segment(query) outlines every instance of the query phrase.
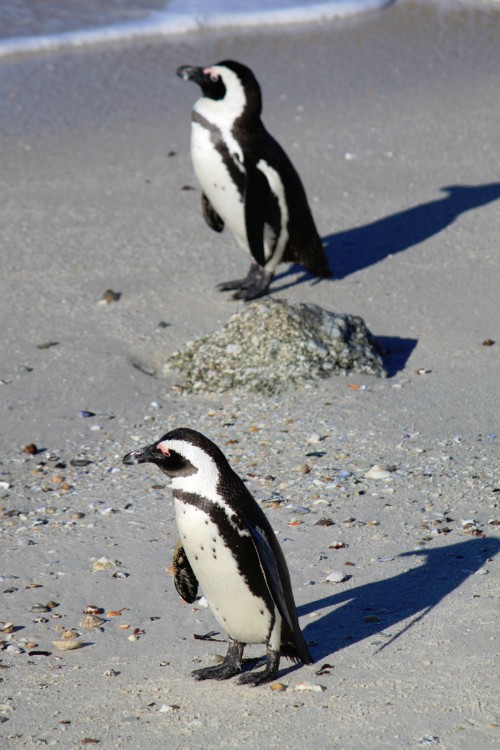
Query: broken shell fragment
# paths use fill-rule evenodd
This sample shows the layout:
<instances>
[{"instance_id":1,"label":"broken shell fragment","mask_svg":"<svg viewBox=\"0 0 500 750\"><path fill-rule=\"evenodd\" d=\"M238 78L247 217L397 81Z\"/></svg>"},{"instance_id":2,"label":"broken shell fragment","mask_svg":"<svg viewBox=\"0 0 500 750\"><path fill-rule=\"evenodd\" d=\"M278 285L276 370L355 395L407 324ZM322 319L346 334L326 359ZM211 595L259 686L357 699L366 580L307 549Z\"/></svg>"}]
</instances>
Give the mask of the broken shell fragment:
<instances>
[{"instance_id":1,"label":"broken shell fragment","mask_svg":"<svg viewBox=\"0 0 500 750\"><path fill-rule=\"evenodd\" d=\"M65 629L62 625L56 625L55 628L64 640L69 640L74 639L79 637L79 634L73 630L69 630Z\"/></svg>"},{"instance_id":2,"label":"broken shell fragment","mask_svg":"<svg viewBox=\"0 0 500 750\"><path fill-rule=\"evenodd\" d=\"M285 684L278 682L270 684L270 688L271 690L277 692L282 692L286 691L287 687Z\"/></svg>"},{"instance_id":3,"label":"broken shell fragment","mask_svg":"<svg viewBox=\"0 0 500 750\"><path fill-rule=\"evenodd\" d=\"M36 444L32 443L25 445L22 450L26 454L31 455L35 455L38 451Z\"/></svg>"},{"instance_id":4,"label":"broken shell fragment","mask_svg":"<svg viewBox=\"0 0 500 750\"><path fill-rule=\"evenodd\" d=\"M80 627L87 629L98 628L106 622L106 620L94 614L85 615L80 622Z\"/></svg>"},{"instance_id":5,"label":"broken shell fragment","mask_svg":"<svg viewBox=\"0 0 500 750\"><path fill-rule=\"evenodd\" d=\"M56 640L52 641L52 645L58 650L63 651L78 649L82 645L82 641L77 638L64 638L61 640Z\"/></svg>"},{"instance_id":6,"label":"broken shell fragment","mask_svg":"<svg viewBox=\"0 0 500 750\"><path fill-rule=\"evenodd\" d=\"M91 604L88 604L83 611L83 614L100 614L103 610L95 605Z\"/></svg>"},{"instance_id":7,"label":"broken shell fragment","mask_svg":"<svg viewBox=\"0 0 500 750\"><path fill-rule=\"evenodd\" d=\"M301 682L294 686L294 691L302 691L323 692L326 688L326 687L318 684L314 684L306 682Z\"/></svg>"},{"instance_id":8,"label":"broken shell fragment","mask_svg":"<svg viewBox=\"0 0 500 750\"><path fill-rule=\"evenodd\" d=\"M93 562L92 568L95 570L105 570L112 569L116 567L116 562L105 556L103 556Z\"/></svg>"}]
</instances>

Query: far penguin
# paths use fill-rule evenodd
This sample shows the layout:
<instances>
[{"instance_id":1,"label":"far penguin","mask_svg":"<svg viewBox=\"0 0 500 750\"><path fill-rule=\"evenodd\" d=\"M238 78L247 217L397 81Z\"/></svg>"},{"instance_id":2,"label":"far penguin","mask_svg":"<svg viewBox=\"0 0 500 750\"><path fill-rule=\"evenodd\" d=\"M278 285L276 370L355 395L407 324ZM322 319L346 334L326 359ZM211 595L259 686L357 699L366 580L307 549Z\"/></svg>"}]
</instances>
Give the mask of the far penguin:
<instances>
[{"instance_id":1,"label":"far penguin","mask_svg":"<svg viewBox=\"0 0 500 750\"><path fill-rule=\"evenodd\" d=\"M252 262L246 278L221 283L217 286L221 291L235 290L234 299L252 300L266 293L277 266L281 261L302 263L313 275L328 277L332 275L307 199L300 177L284 150L266 130L261 120L262 103L260 86L251 70L239 62L226 60L208 67L180 66L177 70L178 77L198 83L204 95L195 103L192 115L191 152L194 169L202 190L202 211L207 224L220 233L226 223L242 247L251 253Z\"/></svg>"},{"instance_id":2,"label":"far penguin","mask_svg":"<svg viewBox=\"0 0 500 750\"><path fill-rule=\"evenodd\" d=\"M191 674L198 680L212 679L224 680L242 672L243 651L246 644L267 644L266 665L263 671L243 674L239 679L241 684L258 685L273 679L277 674L281 654L297 662L309 664L313 661L300 629L286 561L268 519L218 447L200 432L187 428L176 428L151 445L128 453L123 459L124 464L153 463L171 478L176 520L180 538L174 557L177 591L188 601L193 601L199 584L219 625L229 635L229 647L224 661L219 665L196 670Z\"/></svg>"}]
</instances>

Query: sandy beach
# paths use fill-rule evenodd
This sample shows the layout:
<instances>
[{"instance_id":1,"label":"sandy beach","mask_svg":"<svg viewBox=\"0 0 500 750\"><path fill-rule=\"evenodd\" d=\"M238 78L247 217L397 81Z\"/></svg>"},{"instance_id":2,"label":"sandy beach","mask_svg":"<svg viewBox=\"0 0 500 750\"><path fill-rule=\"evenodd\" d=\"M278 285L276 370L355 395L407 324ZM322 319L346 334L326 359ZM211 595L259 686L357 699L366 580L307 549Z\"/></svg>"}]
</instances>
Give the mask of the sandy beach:
<instances>
[{"instance_id":1,"label":"sandy beach","mask_svg":"<svg viewBox=\"0 0 500 750\"><path fill-rule=\"evenodd\" d=\"M498 555L500 546L498 497L500 176L499 172L500 7L467 3L453 9L418 3L404 3L348 21L260 30L221 31L5 59L0 62L1 246L0 309L2 316L0 471L2 622L14 625L1 635L6 647L0 655L0 736L4 747L195 748L315 748L403 750L428 746L454 750L482 750L498 744ZM236 58L252 67L263 88L265 125L287 150L301 175L336 278L320 282L282 265L270 288L274 298L316 303L329 310L361 316L386 350L387 379L362 376L336 377L270 398L241 392L210 396L183 396L174 377L160 375L164 360L187 341L219 328L240 305L215 289L217 282L245 273L248 262L229 234L215 235L204 224L189 152L189 118L198 90L175 77L177 65ZM317 663L299 669L282 660L281 692L226 683L195 683L188 673L227 649L208 609L181 603L168 570L177 536L169 487L153 466L122 467L121 456L181 424L200 430L218 444L269 516L288 560L302 628ZM65 653L53 648L58 626L82 632L83 647ZM82 610L91 602L104 611L105 623L101 630L81 631ZM92 562L104 555L119 563L114 569L94 571ZM116 302L98 304L107 289L120 293ZM365 476L375 464L386 470L385 479ZM347 574L343 583L325 582L334 570ZM193 638L216 630L213 641ZM35 605L57 604L40 614ZM318 690L296 690L304 681Z\"/></svg>"}]
</instances>

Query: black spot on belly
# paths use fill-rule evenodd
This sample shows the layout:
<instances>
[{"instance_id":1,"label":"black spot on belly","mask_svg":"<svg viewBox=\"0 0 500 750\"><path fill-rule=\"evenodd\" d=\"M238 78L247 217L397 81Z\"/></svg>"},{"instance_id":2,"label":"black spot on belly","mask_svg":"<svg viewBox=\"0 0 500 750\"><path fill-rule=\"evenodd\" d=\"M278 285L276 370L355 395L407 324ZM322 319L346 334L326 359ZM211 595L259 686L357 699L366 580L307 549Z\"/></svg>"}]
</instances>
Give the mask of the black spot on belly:
<instances>
[{"instance_id":1,"label":"black spot on belly","mask_svg":"<svg viewBox=\"0 0 500 750\"><path fill-rule=\"evenodd\" d=\"M203 552L204 548L202 545L201 546L200 544L200 548Z\"/></svg>"},{"instance_id":2,"label":"black spot on belly","mask_svg":"<svg viewBox=\"0 0 500 750\"><path fill-rule=\"evenodd\" d=\"M260 614L263 615L264 615L264 610L262 609L260 609Z\"/></svg>"},{"instance_id":3,"label":"black spot on belly","mask_svg":"<svg viewBox=\"0 0 500 750\"><path fill-rule=\"evenodd\" d=\"M214 546L212 549L212 553L214 554L216 553L216 549Z\"/></svg>"},{"instance_id":4,"label":"black spot on belly","mask_svg":"<svg viewBox=\"0 0 500 750\"><path fill-rule=\"evenodd\" d=\"M194 555L196 561L197 559L198 561L198 555Z\"/></svg>"}]
</instances>

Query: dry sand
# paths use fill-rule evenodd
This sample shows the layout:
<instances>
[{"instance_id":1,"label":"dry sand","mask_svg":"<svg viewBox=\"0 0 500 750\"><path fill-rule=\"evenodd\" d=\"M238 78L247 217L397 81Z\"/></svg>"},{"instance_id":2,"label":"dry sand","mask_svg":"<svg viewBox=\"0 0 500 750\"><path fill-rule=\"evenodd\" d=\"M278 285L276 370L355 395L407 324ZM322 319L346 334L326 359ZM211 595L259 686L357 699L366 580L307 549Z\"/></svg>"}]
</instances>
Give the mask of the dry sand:
<instances>
[{"instance_id":1,"label":"dry sand","mask_svg":"<svg viewBox=\"0 0 500 750\"><path fill-rule=\"evenodd\" d=\"M0 489L3 516L0 619L16 626L0 662L2 747L76 747L91 739L101 748L193 747L402 749L425 746L469 750L493 747L498 741L498 528L497 458L498 378L498 341L499 171L500 12L495 6L475 5L446 10L425 5L404 4L348 22L260 31L194 34L172 39L2 60L0 67L2 314ZM303 177L321 233L327 238L335 280L316 282L284 267L272 285L272 294L362 316L388 349L389 379L339 377L270 399L240 394L185 398L156 373L167 356L187 340L222 325L238 305L215 290L216 283L245 271L248 263L228 236L217 237L203 225L199 205L189 154L189 113L198 91L173 75L179 63L209 63L230 56L250 64L264 87L264 122L287 149ZM182 423L201 430L221 446L259 501L276 500L267 510L288 558L302 624L317 664L295 670L283 661L284 692L191 681L190 670L225 650L225 644L192 639L216 628L208 610L180 603L167 570L176 537L168 488L153 467L121 467L121 455ZM88 603L124 613L83 638L82 649L60 654L51 646L58 625L76 628ZM121 562L122 579L90 568L102 554ZM364 475L375 463L390 470L387 479L368 479ZM108 287L122 293L117 303L96 304ZM44 616L29 610L51 599L59 605ZM301 681L324 686L321 692L294 691ZM337 569L349 575L342 584L324 582ZM41 452L29 457L21 449L34 442ZM29 655L31 641L51 656Z\"/></svg>"}]
</instances>

